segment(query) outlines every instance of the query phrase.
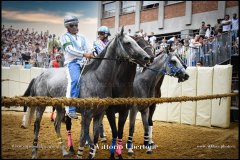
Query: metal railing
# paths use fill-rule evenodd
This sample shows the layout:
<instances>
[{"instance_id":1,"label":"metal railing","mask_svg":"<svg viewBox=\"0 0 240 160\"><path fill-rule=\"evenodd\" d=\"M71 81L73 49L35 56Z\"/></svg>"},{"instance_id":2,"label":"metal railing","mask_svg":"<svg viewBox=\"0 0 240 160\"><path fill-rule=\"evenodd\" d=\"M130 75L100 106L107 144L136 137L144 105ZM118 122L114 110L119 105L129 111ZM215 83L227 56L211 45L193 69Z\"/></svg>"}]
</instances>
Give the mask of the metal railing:
<instances>
[{"instance_id":1,"label":"metal railing","mask_svg":"<svg viewBox=\"0 0 240 160\"><path fill-rule=\"evenodd\" d=\"M201 46L193 47L188 46L184 46L186 50L182 51L180 50L179 52L182 59L188 66L196 66L197 62L202 62L202 65L211 67L217 64L230 63L231 55L235 54L237 50L233 48L232 43L232 32L230 32L214 37L214 39L213 40L209 40Z\"/></svg>"}]
</instances>

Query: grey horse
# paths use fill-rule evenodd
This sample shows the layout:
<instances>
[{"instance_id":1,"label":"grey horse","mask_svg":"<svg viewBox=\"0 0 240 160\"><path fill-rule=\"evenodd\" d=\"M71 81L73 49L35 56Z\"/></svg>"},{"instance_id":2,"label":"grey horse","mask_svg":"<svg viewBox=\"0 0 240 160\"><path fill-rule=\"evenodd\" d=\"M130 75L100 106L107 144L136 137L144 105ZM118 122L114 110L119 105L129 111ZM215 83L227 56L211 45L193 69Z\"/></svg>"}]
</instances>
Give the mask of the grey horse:
<instances>
[{"instance_id":1,"label":"grey horse","mask_svg":"<svg viewBox=\"0 0 240 160\"><path fill-rule=\"evenodd\" d=\"M138 63L145 64L149 62L150 58L143 49L139 47L137 43L130 37L128 35L122 34L124 30L122 26L121 32L116 35L109 43L102 52L102 53L90 62L90 64L86 65L81 77L81 85L80 98L93 97L97 97L101 98L112 97L112 86L117 77L117 73L116 70L121 70L119 63L125 60ZM45 71L37 77L31 82L32 86L29 86L29 92L24 94L24 96L42 96L61 97L65 97L66 93L67 83L67 78L65 68L50 68ZM82 158L83 152L84 147L86 139L86 135L89 135L89 128L92 118L93 120L93 124L94 142L90 139L89 143L90 145L90 149L89 158L94 158L99 135L98 131L100 120L104 111L109 107L107 106L97 107L86 107L82 106L77 108L77 112L81 113L82 116L81 121L81 127L80 144L77 155L78 158ZM37 158L37 148L38 136L40 128L40 124L42 117L44 111L46 107L39 107L36 106L29 108L27 119L28 123L33 116L36 109L36 119L34 125L34 136L32 152L32 158ZM55 130L57 134L57 139L64 156L68 155L68 153L63 145L62 138L60 133L61 121L64 115L64 107L56 107L57 113L56 118L54 122ZM127 71L122 70L123 73Z\"/></svg>"},{"instance_id":2,"label":"grey horse","mask_svg":"<svg viewBox=\"0 0 240 160\"><path fill-rule=\"evenodd\" d=\"M130 62L126 61L118 64L121 65L117 71L117 76L116 80L113 85L112 97L114 98L121 97L132 97L133 95L133 81L135 76L137 64L135 63ZM117 135L119 140L121 140L123 135L123 129L128 115L129 109L130 106L124 105L119 105L117 106L109 106L107 110L106 110L108 121L109 121L112 132L113 142L110 148L111 156L110 158L112 159L114 158L115 146L114 142L116 142ZM131 36L144 51L150 56L151 56L151 60L150 61L152 62L154 58L154 51L153 47L148 44L149 43L145 41L143 37L137 37ZM66 116L66 126L67 130L71 130L71 120L70 118ZM70 137L68 140L70 145L69 152L70 154L74 154L74 149ZM119 119L118 128L117 130L115 119L115 113L119 113ZM121 149L120 149L116 151L120 159L121 157L122 159L121 153ZM126 70L123 73L122 70ZM102 116L101 119L103 118ZM120 145L119 148L121 147Z\"/></svg>"},{"instance_id":3,"label":"grey horse","mask_svg":"<svg viewBox=\"0 0 240 160\"><path fill-rule=\"evenodd\" d=\"M155 97L155 91L157 84L161 81L163 76L166 75L177 77L179 82L183 82L189 78L189 75L187 74L185 69L186 67L177 55L168 53L163 53L161 54L155 58L153 64L147 68L143 70L143 72L138 71L136 74L133 85L134 95L134 97L148 98ZM138 111L140 111L144 127L144 145L147 149L147 153L151 153L152 149L149 143L149 126L148 122L149 112L149 107L152 105L146 105L140 106L134 105L130 110L130 118L129 135L127 143L128 152L129 156L133 154L133 142L132 144L134 130L135 126L135 122L136 116ZM159 84L158 87L160 87Z\"/></svg>"},{"instance_id":4,"label":"grey horse","mask_svg":"<svg viewBox=\"0 0 240 160\"><path fill-rule=\"evenodd\" d=\"M123 131L126 120L127 119L130 107L129 105L120 105L116 106L109 106L107 110L106 109L106 113L109 123L111 127L112 135L112 143L110 147L110 159L114 159L115 148L117 148L116 151L117 155L121 160L122 156L122 145ZM117 78L113 86L112 96L113 98L124 97L132 97L133 95L133 83L136 72L137 66L135 63L123 63L119 65L122 65L121 69L123 68L127 72L123 72L120 70L117 70ZM145 41L143 37L133 37L138 44L148 53L151 57L151 62L152 62L155 56L154 55L154 48L149 44ZM116 113L119 113L118 122L118 126L117 128L115 116ZM117 143L117 147L115 146Z\"/></svg>"}]
</instances>

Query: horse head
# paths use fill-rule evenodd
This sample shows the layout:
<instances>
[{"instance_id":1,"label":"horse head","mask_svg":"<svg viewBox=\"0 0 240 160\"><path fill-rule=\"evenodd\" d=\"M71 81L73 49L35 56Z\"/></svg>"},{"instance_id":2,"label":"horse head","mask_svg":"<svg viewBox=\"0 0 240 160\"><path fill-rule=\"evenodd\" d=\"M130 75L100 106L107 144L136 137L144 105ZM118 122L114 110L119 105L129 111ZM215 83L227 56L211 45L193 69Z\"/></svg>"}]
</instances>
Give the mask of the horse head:
<instances>
[{"instance_id":1,"label":"horse head","mask_svg":"<svg viewBox=\"0 0 240 160\"><path fill-rule=\"evenodd\" d=\"M121 55L122 58L126 58L130 60L128 61L132 61L139 64L143 65L148 64L151 58L137 43L134 39L127 35L123 33L124 31L124 27L122 27L120 33L117 34L115 38L117 39L117 44L119 48L120 49L117 49L118 54Z\"/></svg>"},{"instance_id":2,"label":"horse head","mask_svg":"<svg viewBox=\"0 0 240 160\"><path fill-rule=\"evenodd\" d=\"M152 63L155 57L155 50L153 46L146 41L145 41L143 37L133 36L130 37L133 38L142 49L151 57L150 62Z\"/></svg>"},{"instance_id":3,"label":"horse head","mask_svg":"<svg viewBox=\"0 0 240 160\"><path fill-rule=\"evenodd\" d=\"M163 72L167 75L172 76L178 78L178 82L183 82L187 80L188 80L189 76L186 71L186 69L187 67L179 57L177 54L169 53L164 53L166 54L162 55L166 57L164 61L165 61L165 66Z\"/></svg>"}]
</instances>

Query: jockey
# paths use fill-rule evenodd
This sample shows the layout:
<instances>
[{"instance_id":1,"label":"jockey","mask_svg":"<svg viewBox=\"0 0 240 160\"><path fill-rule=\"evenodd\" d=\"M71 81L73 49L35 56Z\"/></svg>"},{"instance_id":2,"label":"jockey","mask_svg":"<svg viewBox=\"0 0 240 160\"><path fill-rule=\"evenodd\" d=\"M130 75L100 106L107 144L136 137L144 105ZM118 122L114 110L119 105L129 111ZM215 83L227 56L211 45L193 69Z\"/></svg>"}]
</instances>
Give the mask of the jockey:
<instances>
[{"instance_id":1,"label":"jockey","mask_svg":"<svg viewBox=\"0 0 240 160\"><path fill-rule=\"evenodd\" d=\"M64 24L67 29L67 33L64 34L61 38L61 43L64 53L64 59L65 57L64 66L66 67L67 73L68 83L66 97L69 98L78 97L80 92L80 81L79 81L81 69L81 63L84 59L84 57L87 58L92 58L93 56L86 40L82 35L77 34L78 30L78 24L79 22L77 17L75 16L66 16L64 19ZM67 115L71 118L77 119L78 117L76 113L76 107L72 106L65 106L66 114Z\"/></svg>"},{"instance_id":2,"label":"jockey","mask_svg":"<svg viewBox=\"0 0 240 160\"><path fill-rule=\"evenodd\" d=\"M108 38L108 36L111 36L109 28L105 26L101 26L98 30L98 38L93 44L95 51L94 53L93 51L94 55L95 56L96 56L102 52L102 51L105 47L109 41Z\"/></svg>"}]
</instances>

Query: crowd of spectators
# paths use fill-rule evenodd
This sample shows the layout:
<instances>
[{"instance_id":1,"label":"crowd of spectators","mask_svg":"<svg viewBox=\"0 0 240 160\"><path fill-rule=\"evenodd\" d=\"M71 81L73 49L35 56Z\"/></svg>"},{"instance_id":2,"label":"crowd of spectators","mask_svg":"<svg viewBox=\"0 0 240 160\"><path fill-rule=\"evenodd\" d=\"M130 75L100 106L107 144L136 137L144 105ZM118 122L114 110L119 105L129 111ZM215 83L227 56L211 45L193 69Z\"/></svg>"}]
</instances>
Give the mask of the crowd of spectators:
<instances>
[{"instance_id":1,"label":"crowd of spectators","mask_svg":"<svg viewBox=\"0 0 240 160\"><path fill-rule=\"evenodd\" d=\"M138 36L142 37L152 45L156 51L155 53L156 55L160 53L168 48L173 52L177 52L185 63L189 66L195 66L198 64L204 64L204 57L205 57L214 52L212 49L206 49L206 46L212 45L216 41L220 41L221 45L225 44L227 48L227 42L222 42L218 39L225 34L231 33L231 50L232 54L237 54L239 45L238 29L239 25L238 18L235 12L231 20L229 15L225 15L224 19L217 19L216 24L212 28L210 24L206 25L204 20L199 28L199 32L194 34L194 36L190 36L184 39L180 39L180 35L176 35L169 37L162 37L161 39L157 39L153 32L149 35L141 29L133 34L130 28L126 33L131 36ZM31 31L27 28L26 30L22 29L14 29L11 25L8 29L2 24L2 45L1 50L2 62L2 66L9 66L12 64L21 64L23 65L30 64L37 67L52 67L51 61L56 60L56 54L60 54L60 67L62 67L64 59L63 52L55 46L49 53L48 46L49 31L39 33L33 29ZM196 59L197 55L201 57L198 60Z\"/></svg>"},{"instance_id":2,"label":"crowd of spectators","mask_svg":"<svg viewBox=\"0 0 240 160\"><path fill-rule=\"evenodd\" d=\"M8 67L13 64L18 65L23 65L27 68L32 66L39 67L45 67L45 68L49 66L49 63L54 57L53 53L59 52L57 51L52 52L48 52L48 41L49 33L48 31L44 32L33 31L35 30L33 29L32 28L31 32L29 28L25 29L15 29L11 26L7 28L5 25L2 25L2 32L1 39L2 37L1 46L1 50L2 66L4 66Z\"/></svg>"},{"instance_id":3,"label":"crowd of spectators","mask_svg":"<svg viewBox=\"0 0 240 160\"><path fill-rule=\"evenodd\" d=\"M180 38L180 35L176 35L169 37L162 37L159 41L156 37L152 31L150 36L145 32L141 29L134 34L137 36L142 36L147 41L154 47L156 51L155 53L156 55L168 48L173 52L177 52L181 57L184 62L189 66L204 65L210 65L208 64L204 64L205 58L215 52L205 46L212 46L216 40L220 48L221 44L226 47L231 46L231 54L238 54L239 41L238 32L238 20L237 15L235 12L231 20L229 15L225 15L225 19L218 19L216 24L213 27L209 24L206 25L204 21L202 23L200 27L198 32L193 35L183 39ZM226 43L221 36L229 37L227 34L231 35L231 38L225 38ZM130 28L127 35L132 35ZM199 55L199 59L195 58ZM229 45L229 43L230 42L233 44Z\"/></svg>"}]
</instances>

